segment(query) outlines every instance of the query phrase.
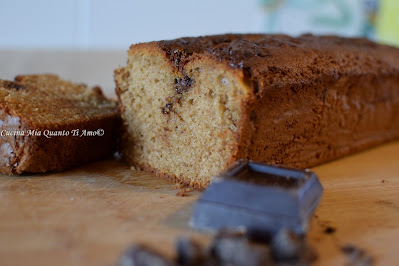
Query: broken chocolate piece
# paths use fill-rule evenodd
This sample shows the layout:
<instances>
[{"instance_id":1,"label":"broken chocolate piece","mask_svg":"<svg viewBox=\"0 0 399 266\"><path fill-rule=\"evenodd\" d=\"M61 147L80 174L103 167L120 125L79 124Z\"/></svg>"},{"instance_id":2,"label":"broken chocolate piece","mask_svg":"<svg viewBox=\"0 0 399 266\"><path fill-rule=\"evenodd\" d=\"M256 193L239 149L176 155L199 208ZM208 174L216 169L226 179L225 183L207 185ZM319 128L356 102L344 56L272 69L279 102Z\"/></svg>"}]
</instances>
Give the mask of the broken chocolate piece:
<instances>
[{"instance_id":1,"label":"broken chocolate piece","mask_svg":"<svg viewBox=\"0 0 399 266\"><path fill-rule=\"evenodd\" d=\"M137 265L144 266L172 266L177 265L160 254L143 245L136 244L129 247L122 255L117 262L117 266L133 266Z\"/></svg>"},{"instance_id":2,"label":"broken chocolate piece","mask_svg":"<svg viewBox=\"0 0 399 266\"><path fill-rule=\"evenodd\" d=\"M369 266L373 265L373 258L362 249L359 248L351 244L346 244L345 246L341 247L341 251L346 255L349 261L348 265Z\"/></svg>"},{"instance_id":3,"label":"broken chocolate piece","mask_svg":"<svg viewBox=\"0 0 399 266\"><path fill-rule=\"evenodd\" d=\"M306 233L308 225L308 221L320 200L323 189L316 175L309 171L283 168L245 160L241 160L230 169L215 178L196 203L190 223L196 228L204 230L217 230L223 228L238 228L243 227L250 231L254 231L267 237L278 232L280 228L286 227L297 233Z\"/></svg>"},{"instance_id":4,"label":"broken chocolate piece","mask_svg":"<svg viewBox=\"0 0 399 266\"><path fill-rule=\"evenodd\" d=\"M179 265L186 266L196 266L203 265L203 264L206 259L206 255L204 250L201 245L200 245L191 239L186 237L179 237L176 242L177 257L177 261Z\"/></svg>"},{"instance_id":5,"label":"broken chocolate piece","mask_svg":"<svg viewBox=\"0 0 399 266\"><path fill-rule=\"evenodd\" d=\"M222 232L214 238L210 248L211 256L213 256L218 265L251 266L273 265L270 255L268 246L264 245L256 244L251 242L247 239L245 234L233 232L233 233L226 232Z\"/></svg>"},{"instance_id":6,"label":"broken chocolate piece","mask_svg":"<svg viewBox=\"0 0 399 266\"><path fill-rule=\"evenodd\" d=\"M270 246L273 258L277 261L294 261L299 259L305 248L304 237L303 235L299 235L286 228L282 228L274 236Z\"/></svg>"},{"instance_id":7,"label":"broken chocolate piece","mask_svg":"<svg viewBox=\"0 0 399 266\"><path fill-rule=\"evenodd\" d=\"M317 260L317 255L313 249L309 246L306 240L306 236L302 234L298 234L286 228L282 228L275 234L271 242L270 247L271 255L275 262L279 265L288 265L293 266L298 265L299 266L311 265L313 261Z\"/></svg>"}]
</instances>

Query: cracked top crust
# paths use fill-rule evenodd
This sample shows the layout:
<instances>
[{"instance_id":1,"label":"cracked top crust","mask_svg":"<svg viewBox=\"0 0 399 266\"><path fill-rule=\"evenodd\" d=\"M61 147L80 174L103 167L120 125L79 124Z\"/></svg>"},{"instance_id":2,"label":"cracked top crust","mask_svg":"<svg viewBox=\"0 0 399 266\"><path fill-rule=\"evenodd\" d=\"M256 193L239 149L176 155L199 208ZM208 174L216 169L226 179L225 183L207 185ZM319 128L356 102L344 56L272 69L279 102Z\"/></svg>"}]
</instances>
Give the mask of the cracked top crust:
<instances>
[{"instance_id":1,"label":"cracked top crust","mask_svg":"<svg viewBox=\"0 0 399 266\"><path fill-rule=\"evenodd\" d=\"M278 85L282 83L290 83L309 82L320 76L327 76L337 80L342 74L363 74L367 73L381 75L397 75L399 71L399 49L385 45L378 44L366 39L356 38L345 38L334 36L325 36L303 35L296 38L285 35L243 34L227 34L210 36L181 38L173 40L160 41L150 43L159 47L167 56L175 67L181 71L186 63L198 56L205 56L217 61L226 63L229 67L242 70L246 79L250 80L256 93L259 88L265 88L265 85ZM137 45L133 45L130 49L134 50Z\"/></svg>"}]
</instances>

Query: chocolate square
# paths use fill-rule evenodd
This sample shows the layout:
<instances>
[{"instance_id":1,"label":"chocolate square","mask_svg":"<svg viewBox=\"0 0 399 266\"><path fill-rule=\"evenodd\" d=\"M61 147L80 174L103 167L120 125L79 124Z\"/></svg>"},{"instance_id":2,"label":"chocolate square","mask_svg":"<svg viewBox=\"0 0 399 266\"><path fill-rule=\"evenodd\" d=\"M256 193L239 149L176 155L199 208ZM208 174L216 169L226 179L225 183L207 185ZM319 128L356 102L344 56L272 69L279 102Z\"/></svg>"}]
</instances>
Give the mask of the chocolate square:
<instances>
[{"instance_id":1,"label":"chocolate square","mask_svg":"<svg viewBox=\"0 0 399 266\"><path fill-rule=\"evenodd\" d=\"M246 160L240 160L230 169L216 177L205 191L197 202L190 222L193 227L204 230L218 230L224 228L235 229L243 227L250 231L268 234L273 234L283 227L289 228L298 233L306 233L308 225L308 221L320 201L323 189L316 174L312 172L278 167Z\"/></svg>"}]
</instances>

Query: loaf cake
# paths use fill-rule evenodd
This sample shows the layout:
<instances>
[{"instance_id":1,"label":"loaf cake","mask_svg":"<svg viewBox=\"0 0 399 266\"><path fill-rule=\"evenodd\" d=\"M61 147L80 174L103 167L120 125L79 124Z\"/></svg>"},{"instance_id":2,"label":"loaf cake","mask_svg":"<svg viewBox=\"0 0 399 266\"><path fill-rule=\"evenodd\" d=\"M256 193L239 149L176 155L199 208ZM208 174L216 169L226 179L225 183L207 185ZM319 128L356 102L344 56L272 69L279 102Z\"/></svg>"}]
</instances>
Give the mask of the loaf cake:
<instances>
[{"instance_id":1,"label":"loaf cake","mask_svg":"<svg viewBox=\"0 0 399 266\"><path fill-rule=\"evenodd\" d=\"M115 101L108 100L103 95L99 87L90 88L83 84L75 84L65 81L54 75L28 75L24 76L17 76L14 81L0 80L0 172L8 174L19 174L24 172L35 173L63 170L108 156L115 153L119 119Z\"/></svg>"},{"instance_id":2,"label":"loaf cake","mask_svg":"<svg viewBox=\"0 0 399 266\"><path fill-rule=\"evenodd\" d=\"M399 49L374 43L366 39L305 35L295 38L283 35L241 34L227 34L135 44L129 48L127 66L115 70L116 90L123 122L122 153L124 158L134 166L200 188L205 188L212 178L239 158L244 158L289 167L306 168L342 157L399 137Z\"/></svg>"}]
</instances>

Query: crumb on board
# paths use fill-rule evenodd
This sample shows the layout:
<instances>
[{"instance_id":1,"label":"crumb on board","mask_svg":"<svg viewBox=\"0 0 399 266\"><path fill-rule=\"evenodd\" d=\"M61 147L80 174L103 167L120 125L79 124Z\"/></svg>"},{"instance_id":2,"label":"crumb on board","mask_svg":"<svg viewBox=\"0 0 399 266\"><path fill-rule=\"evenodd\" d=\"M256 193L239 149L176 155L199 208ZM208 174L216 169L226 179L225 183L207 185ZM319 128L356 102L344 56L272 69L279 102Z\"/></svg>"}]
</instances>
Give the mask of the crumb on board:
<instances>
[{"instance_id":1,"label":"crumb on board","mask_svg":"<svg viewBox=\"0 0 399 266\"><path fill-rule=\"evenodd\" d=\"M175 189L180 189L186 186L180 183L175 183L174 186Z\"/></svg>"},{"instance_id":2,"label":"crumb on board","mask_svg":"<svg viewBox=\"0 0 399 266\"><path fill-rule=\"evenodd\" d=\"M332 234L336 232L336 228L335 228L331 226L327 226L324 230L324 233L328 234Z\"/></svg>"},{"instance_id":3,"label":"crumb on board","mask_svg":"<svg viewBox=\"0 0 399 266\"><path fill-rule=\"evenodd\" d=\"M176 196L182 197L189 196L189 194L188 193L194 190L192 189L194 188L182 188L178 193L177 191Z\"/></svg>"}]
</instances>

